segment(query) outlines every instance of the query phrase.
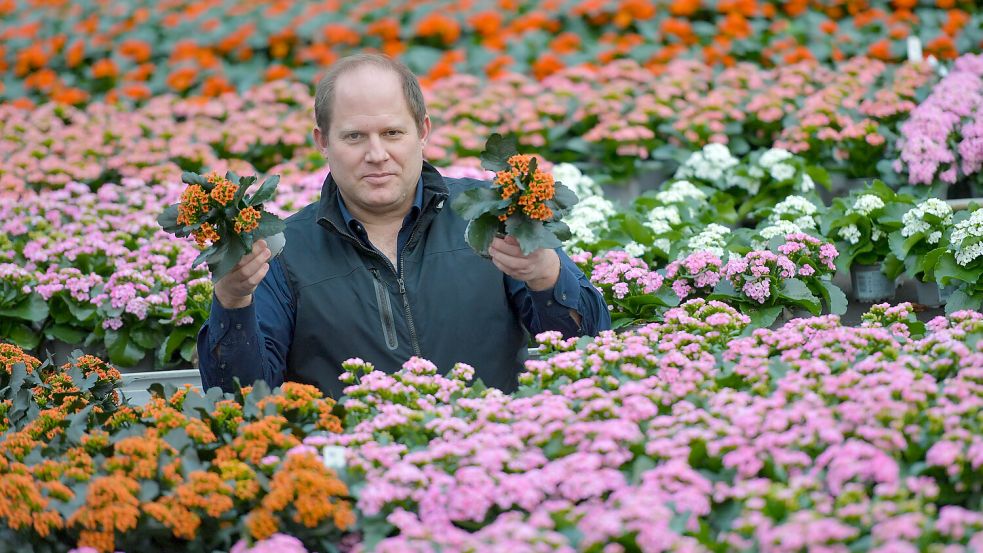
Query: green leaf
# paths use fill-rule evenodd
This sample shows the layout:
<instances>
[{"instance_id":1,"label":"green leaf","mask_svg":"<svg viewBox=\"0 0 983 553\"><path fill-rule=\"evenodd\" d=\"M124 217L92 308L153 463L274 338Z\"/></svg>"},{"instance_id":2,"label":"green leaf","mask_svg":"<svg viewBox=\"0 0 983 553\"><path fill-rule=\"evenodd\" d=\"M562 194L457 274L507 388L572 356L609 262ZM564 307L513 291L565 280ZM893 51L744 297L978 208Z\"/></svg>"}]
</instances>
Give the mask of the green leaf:
<instances>
[{"instance_id":1,"label":"green leaf","mask_svg":"<svg viewBox=\"0 0 983 553\"><path fill-rule=\"evenodd\" d=\"M131 341L128 330L124 327L121 331L117 332L113 331L107 331L106 340L106 345L109 356L111 362L122 367L131 367L135 366L143 359L145 352L138 345Z\"/></svg>"},{"instance_id":2,"label":"green leaf","mask_svg":"<svg viewBox=\"0 0 983 553\"><path fill-rule=\"evenodd\" d=\"M754 310L747 314L751 320L749 328L768 328L773 324L780 314L783 308L781 305L777 305L757 310Z\"/></svg>"},{"instance_id":3,"label":"green leaf","mask_svg":"<svg viewBox=\"0 0 983 553\"><path fill-rule=\"evenodd\" d=\"M980 310L983 305L983 295L970 296L964 289L959 289L952 293L946 303L945 312L948 315L961 310Z\"/></svg>"},{"instance_id":4,"label":"green leaf","mask_svg":"<svg viewBox=\"0 0 983 553\"><path fill-rule=\"evenodd\" d=\"M504 137L497 133L495 133L490 136L485 145L485 148L481 155L482 167L488 170L496 172L509 169L508 159L517 153L517 142L515 137L511 135Z\"/></svg>"},{"instance_id":5,"label":"green leaf","mask_svg":"<svg viewBox=\"0 0 983 553\"><path fill-rule=\"evenodd\" d=\"M553 200L561 210L569 210L577 204L579 200L575 192L560 183L556 183L554 187L555 192Z\"/></svg>"},{"instance_id":6,"label":"green leaf","mask_svg":"<svg viewBox=\"0 0 983 553\"><path fill-rule=\"evenodd\" d=\"M44 299L36 293L32 293L20 301L12 307L5 309L0 309L0 317L4 317L18 319L31 322L40 322L47 318L49 313L48 306Z\"/></svg>"},{"instance_id":7,"label":"green leaf","mask_svg":"<svg viewBox=\"0 0 983 553\"><path fill-rule=\"evenodd\" d=\"M208 264L212 274L213 281L217 281L230 272L246 253L246 251L241 241L234 239L230 239L223 244L224 248L219 248L209 256Z\"/></svg>"},{"instance_id":8,"label":"green leaf","mask_svg":"<svg viewBox=\"0 0 983 553\"><path fill-rule=\"evenodd\" d=\"M463 192L452 201L452 208L465 220L472 220L484 214L497 211L505 208L509 205L509 200L503 200L495 189L489 185L470 189Z\"/></svg>"},{"instance_id":9,"label":"green leaf","mask_svg":"<svg viewBox=\"0 0 983 553\"><path fill-rule=\"evenodd\" d=\"M946 247L944 246L930 251L924 255L917 258L915 265L915 274L922 273L924 282L935 281L936 268L940 262L941 256L946 252Z\"/></svg>"},{"instance_id":10,"label":"green leaf","mask_svg":"<svg viewBox=\"0 0 983 553\"><path fill-rule=\"evenodd\" d=\"M525 217L521 217L511 216L506 222L506 233L516 238L524 255L528 255L534 251L543 248L554 249L562 246L560 240L544 226L542 222L529 220Z\"/></svg>"},{"instance_id":11,"label":"green leaf","mask_svg":"<svg viewBox=\"0 0 983 553\"><path fill-rule=\"evenodd\" d=\"M42 337L41 333L36 332L27 325L19 323L12 323L10 327L5 331L4 339L22 348L29 350L35 350L40 343Z\"/></svg>"},{"instance_id":12,"label":"green leaf","mask_svg":"<svg viewBox=\"0 0 983 553\"><path fill-rule=\"evenodd\" d=\"M179 204L173 204L164 209L164 210L157 218L158 223L164 231L174 234L184 227L177 223L178 211Z\"/></svg>"},{"instance_id":13,"label":"green leaf","mask_svg":"<svg viewBox=\"0 0 983 553\"><path fill-rule=\"evenodd\" d=\"M196 184L204 187L209 185L208 181L203 177L197 173L189 172L182 172L181 177L182 182L190 185L192 184Z\"/></svg>"},{"instance_id":14,"label":"green leaf","mask_svg":"<svg viewBox=\"0 0 983 553\"><path fill-rule=\"evenodd\" d=\"M848 305L848 301L846 296L842 289L829 280L821 280L823 298L827 305L830 313L837 315L842 315L846 312Z\"/></svg>"},{"instance_id":15,"label":"green leaf","mask_svg":"<svg viewBox=\"0 0 983 553\"><path fill-rule=\"evenodd\" d=\"M174 328L165 341L163 345L163 353L162 362L169 362L174 352L179 349L184 342L189 338L193 338L197 335L195 330L191 325L179 326Z\"/></svg>"},{"instance_id":16,"label":"green leaf","mask_svg":"<svg viewBox=\"0 0 983 553\"><path fill-rule=\"evenodd\" d=\"M796 304L814 306L819 309L819 301L816 297L804 282L796 278L790 278L783 281L779 294L783 298L791 300Z\"/></svg>"},{"instance_id":17,"label":"green leaf","mask_svg":"<svg viewBox=\"0 0 983 553\"><path fill-rule=\"evenodd\" d=\"M227 178L238 185L236 192L230 205L238 210L241 206L242 201L248 188L257 179L254 177L239 177L237 180L228 175L234 175L231 171L227 173Z\"/></svg>"},{"instance_id":18,"label":"green leaf","mask_svg":"<svg viewBox=\"0 0 983 553\"><path fill-rule=\"evenodd\" d=\"M265 238L285 231L285 222L273 213L262 211L258 225L250 234L255 239Z\"/></svg>"},{"instance_id":19,"label":"green leaf","mask_svg":"<svg viewBox=\"0 0 983 553\"><path fill-rule=\"evenodd\" d=\"M500 222L496 216L491 214L486 214L470 221L467 226L465 233L467 242L472 249L482 255L487 255L490 244L499 228Z\"/></svg>"},{"instance_id":20,"label":"green leaf","mask_svg":"<svg viewBox=\"0 0 983 553\"><path fill-rule=\"evenodd\" d=\"M160 340L157 333L150 329L137 327L130 330L130 339L143 349L153 349L160 345Z\"/></svg>"},{"instance_id":21,"label":"green leaf","mask_svg":"<svg viewBox=\"0 0 983 553\"><path fill-rule=\"evenodd\" d=\"M980 270L973 270L965 268L957 263L952 253L947 252L940 256L935 272L935 278L943 285L948 285L954 280L961 281L970 284L976 284L980 278Z\"/></svg>"},{"instance_id":22,"label":"green leaf","mask_svg":"<svg viewBox=\"0 0 983 553\"><path fill-rule=\"evenodd\" d=\"M89 333L86 331L69 325L61 324L56 324L45 329L44 333L47 338L52 339L56 339L69 344L81 344L85 338Z\"/></svg>"},{"instance_id":23,"label":"green leaf","mask_svg":"<svg viewBox=\"0 0 983 553\"><path fill-rule=\"evenodd\" d=\"M97 308L90 304L80 305L68 300L66 303L71 314L80 322L87 322L95 315Z\"/></svg>"},{"instance_id":24,"label":"green leaf","mask_svg":"<svg viewBox=\"0 0 983 553\"><path fill-rule=\"evenodd\" d=\"M624 229L633 241L647 245L652 243L654 238L652 231L647 227L632 213L625 213L621 222Z\"/></svg>"},{"instance_id":25,"label":"green leaf","mask_svg":"<svg viewBox=\"0 0 983 553\"><path fill-rule=\"evenodd\" d=\"M255 195L252 196L248 202L250 206L255 206L270 200L275 192L280 179L279 175L268 176L257 191Z\"/></svg>"}]
</instances>

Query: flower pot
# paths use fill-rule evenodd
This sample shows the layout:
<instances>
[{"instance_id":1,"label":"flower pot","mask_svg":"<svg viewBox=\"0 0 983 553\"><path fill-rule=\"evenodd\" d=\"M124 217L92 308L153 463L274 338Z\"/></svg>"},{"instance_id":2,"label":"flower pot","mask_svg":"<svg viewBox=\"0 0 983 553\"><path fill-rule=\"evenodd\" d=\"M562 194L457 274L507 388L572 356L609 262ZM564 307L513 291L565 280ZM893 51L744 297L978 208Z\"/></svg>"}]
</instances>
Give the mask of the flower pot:
<instances>
[{"instance_id":1,"label":"flower pot","mask_svg":"<svg viewBox=\"0 0 983 553\"><path fill-rule=\"evenodd\" d=\"M852 294L855 300L862 303L871 303L893 299L896 291L896 281L887 278L881 270L881 265L860 265L856 264L851 267Z\"/></svg>"},{"instance_id":2,"label":"flower pot","mask_svg":"<svg viewBox=\"0 0 983 553\"><path fill-rule=\"evenodd\" d=\"M274 235L265 238L267 244L271 251L273 257L277 256L282 250L285 245L285 235L281 232Z\"/></svg>"},{"instance_id":3,"label":"flower pot","mask_svg":"<svg viewBox=\"0 0 983 553\"><path fill-rule=\"evenodd\" d=\"M926 283L917 281L915 283L918 303L930 307L938 307L946 304L947 300L956 289L957 285L950 285L940 288L936 282L930 282Z\"/></svg>"}]
</instances>

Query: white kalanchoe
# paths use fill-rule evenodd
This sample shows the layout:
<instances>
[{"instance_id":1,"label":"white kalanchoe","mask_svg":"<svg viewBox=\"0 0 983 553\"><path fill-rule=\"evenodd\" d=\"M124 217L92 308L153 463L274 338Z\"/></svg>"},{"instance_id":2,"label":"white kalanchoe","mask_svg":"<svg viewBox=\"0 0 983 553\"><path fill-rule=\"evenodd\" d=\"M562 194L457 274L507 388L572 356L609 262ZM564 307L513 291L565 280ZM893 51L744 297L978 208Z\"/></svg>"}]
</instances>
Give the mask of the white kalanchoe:
<instances>
[{"instance_id":1,"label":"white kalanchoe","mask_svg":"<svg viewBox=\"0 0 983 553\"><path fill-rule=\"evenodd\" d=\"M733 156L725 145L714 143L705 145L701 151L693 153L677 171L675 177L680 178L694 177L709 182L715 182L723 178L725 173L739 164L739 160Z\"/></svg>"},{"instance_id":2,"label":"white kalanchoe","mask_svg":"<svg viewBox=\"0 0 983 553\"><path fill-rule=\"evenodd\" d=\"M777 164L793 157L793 154L787 150L779 148L771 148L763 153L758 160L758 163L764 168L768 169Z\"/></svg>"},{"instance_id":3,"label":"white kalanchoe","mask_svg":"<svg viewBox=\"0 0 983 553\"><path fill-rule=\"evenodd\" d=\"M700 251L709 251L719 257L723 257L726 244L726 236L731 232L729 228L717 224L711 223L698 234L690 238L687 243L687 250L691 252Z\"/></svg>"},{"instance_id":4,"label":"white kalanchoe","mask_svg":"<svg viewBox=\"0 0 983 553\"><path fill-rule=\"evenodd\" d=\"M921 232L929 232L925 240L930 244L937 244L941 239L944 229L951 225L953 217L951 208L946 202L936 198L930 198L911 209L903 215L902 220L904 226L901 231L902 236L907 238ZM925 214L930 214L942 219L940 227L933 231L933 225L924 220Z\"/></svg>"},{"instance_id":5,"label":"white kalanchoe","mask_svg":"<svg viewBox=\"0 0 983 553\"><path fill-rule=\"evenodd\" d=\"M757 234L762 240L757 240L752 243L752 247L756 249L767 249L768 242L777 235L783 237L791 234L804 232L804 229L792 221L782 220L777 220L762 228Z\"/></svg>"},{"instance_id":6,"label":"white kalanchoe","mask_svg":"<svg viewBox=\"0 0 983 553\"><path fill-rule=\"evenodd\" d=\"M748 175L752 178L756 179L760 179L764 177L766 173L762 168L756 165L752 165L748 170Z\"/></svg>"},{"instance_id":7,"label":"white kalanchoe","mask_svg":"<svg viewBox=\"0 0 983 553\"><path fill-rule=\"evenodd\" d=\"M561 182L567 187L573 191L581 201L591 196L602 196L603 194L599 186L589 177L583 174L575 165L568 163L561 163L553 166L551 173L555 180Z\"/></svg>"},{"instance_id":8,"label":"white kalanchoe","mask_svg":"<svg viewBox=\"0 0 983 553\"><path fill-rule=\"evenodd\" d=\"M624 246L624 251L630 255L634 257L642 257L646 250L645 246L636 242L632 241Z\"/></svg>"},{"instance_id":9,"label":"white kalanchoe","mask_svg":"<svg viewBox=\"0 0 983 553\"><path fill-rule=\"evenodd\" d=\"M683 203L690 199L705 201L708 196L687 180L678 180L671 183L667 189L660 192L656 195L656 199L662 203L666 204Z\"/></svg>"},{"instance_id":10,"label":"white kalanchoe","mask_svg":"<svg viewBox=\"0 0 983 553\"><path fill-rule=\"evenodd\" d=\"M608 218L616 214L616 209L612 203L600 196L592 195L580 200L564 220L570 229L571 237L566 244L581 243L591 243L597 240L599 233L608 229Z\"/></svg>"},{"instance_id":11,"label":"white kalanchoe","mask_svg":"<svg viewBox=\"0 0 983 553\"><path fill-rule=\"evenodd\" d=\"M792 221L798 226L803 229L815 229L816 225L815 216L819 209L809 200L800 196L789 196L784 200L776 205L768 221L773 224L782 220Z\"/></svg>"},{"instance_id":12,"label":"white kalanchoe","mask_svg":"<svg viewBox=\"0 0 983 553\"><path fill-rule=\"evenodd\" d=\"M838 232L839 236L850 244L855 245L859 242L861 235L857 226L851 223L850 225L840 228Z\"/></svg>"},{"instance_id":13,"label":"white kalanchoe","mask_svg":"<svg viewBox=\"0 0 983 553\"><path fill-rule=\"evenodd\" d=\"M884 207L885 205L882 199L874 195L869 194L865 194L856 199L851 211L864 215L870 215L873 211Z\"/></svg>"},{"instance_id":14,"label":"white kalanchoe","mask_svg":"<svg viewBox=\"0 0 983 553\"><path fill-rule=\"evenodd\" d=\"M671 205L669 206L656 206L649 212L645 225L657 234L663 234L672 230L674 226L681 224L681 218L677 207Z\"/></svg>"},{"instance_id":15,"label":"white kalanchoe","mask_svg":"<svg viewBox=\"0 0 983 553\"><path fill-rule=\"evenodd\" d=\"M803 174L802 179L799 185L799 192L805 193L812 192L815 188L815 183L811 176L807 174Z\"/></svg>"},{"instance_id":16,"label":"white kalanchoe","mask_svg":"<svg viewBox=\"0 0 983 553\"><path fill-rule=\"evenodd\" d=\"M346 465L346 448L339 446L327 445L322 448L322 456L325 467L336 471L345 467Z\"/></svg>"},{"instance_id":17,"label":"white kalanchoe","mask_svg":"<svg viewBox=\"0 0 983 553\"><path fill-rule=\"evenodd\" d=\"M751 195L756 195L760 190L760 181L736 174L728 174L724 179L724 181L726 188L739 188L747 191Z\"/></svg>"},{"instance_id":18,"label":"white kalanchoe","mask_svg":"<svg viewBox=\"0 0 983 553\"><path fill-rule=\"evenodd\" d=\"M769 172L772 178L778 181L785 181L795 177L795 168L787 164L776 164L770 168Z\"/></svg>"},{"instance_id":19,"label":"white kalanchoe","mask_svg":"<svg viewBox=\"0 0 983 553\"><path fill-rule=\"evenodd\" d=\"M950 243L950 247L948 251L954 254L957 263L962 266L967 266L977 259L983 257L983 240L970 244L971 240L983 237L983 209L978 209L967 219L954 225Z\"/></svg>"}]
</instances>

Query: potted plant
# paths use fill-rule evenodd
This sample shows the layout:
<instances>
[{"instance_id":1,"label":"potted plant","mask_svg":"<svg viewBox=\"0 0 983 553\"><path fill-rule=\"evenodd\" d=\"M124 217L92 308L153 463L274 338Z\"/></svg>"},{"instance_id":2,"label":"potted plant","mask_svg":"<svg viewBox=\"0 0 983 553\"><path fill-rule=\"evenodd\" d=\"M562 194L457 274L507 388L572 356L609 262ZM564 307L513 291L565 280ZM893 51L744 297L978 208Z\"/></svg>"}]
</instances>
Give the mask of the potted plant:
<instances>
[{"instance_id":1,"label":"potted plant","mask_svg":"<svg viewBox=\"0 0 983 553\"><path fill-rule=\"evenodd\" d=\"M967 309L979 310L983 305L983 209L978 203L971 206L972 211L959 211L953 217L953 224L945 250L940 256L935 271L935 279L943 286L954 284L959 287L953 291L946 304L946 313Z\"/></svg>"},{"instance_id":2,"label":"potted plant","mask_svg":"<svg viewBox=\"0 0 983 553\"><path fill-rule=\"evenodd\" d=\"M935 307L945 304L955 285L939 287L935 277L935 269L948 244L944 238L951 230L953 219L953 211L947 203L937 198L929 198L906 212L902 218L903 226L890 234L889 245L894 256L903 261L906 273L915 280L918 300L920 304Z\"/></svg>"},{"instance_id":3,"label":"potted plant","mask_svg":"<svg viewBox=\"0 0 983 553\"><path fill-rule=\"evenodd\" d=\"M874 180L864 188L852 191L848 196L835 198L831 207L821 219L821 231L826 238L833 241L840 255L837 259L837 268L842 271L850 271L854 299L860 302L869 303L893 298L896 290L896 279L904 270L903 262L891 252L889 245L889 235L903 226L902 217L913 205L914 199L910 196L896 193L879 180Z\"/></svg>"}]
</instances>

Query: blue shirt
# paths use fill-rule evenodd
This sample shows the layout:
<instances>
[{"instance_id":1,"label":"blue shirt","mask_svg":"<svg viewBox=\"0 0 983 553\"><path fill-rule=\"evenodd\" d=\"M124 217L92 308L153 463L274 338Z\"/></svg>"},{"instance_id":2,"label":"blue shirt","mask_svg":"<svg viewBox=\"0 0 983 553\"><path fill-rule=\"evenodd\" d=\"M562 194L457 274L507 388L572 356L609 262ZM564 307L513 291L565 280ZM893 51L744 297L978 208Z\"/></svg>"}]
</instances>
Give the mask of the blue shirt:
<instances>
[{"instance_id":1,"label":"blue shirt","mask_svg":"<svg viewBox=\"0 0 983 553\"><path fill-rule=\"evenodd\" d=\"M293 298L282 266L275 257L269 263L271 267L254 294L252 305L238 309L225 309L214 296L209 318L200 330L198 338L199 366L204 389L217 386L231 392L233 375L245 386L257 380L265 380L272 388L283 383L287 357L292 341L296 314ZM561 264L558 280L552 289L541 291L530 291L525 283L503 274L509 299L527 330L534 334L549 330L561 331L564 336L595 335L601 330L611 329L610 315L601 295L563 251L557 248ZM423 188L421 179L410 211L404 219L397 241L398 252L402 252L414 223L422 210ZM352 216L339 195L339 207L348 227L367 247L372 247L362 224ZM579 328L570 311L576 311L582 317Z\"/></svg>"}]
</instances>

